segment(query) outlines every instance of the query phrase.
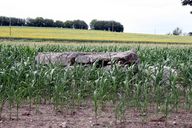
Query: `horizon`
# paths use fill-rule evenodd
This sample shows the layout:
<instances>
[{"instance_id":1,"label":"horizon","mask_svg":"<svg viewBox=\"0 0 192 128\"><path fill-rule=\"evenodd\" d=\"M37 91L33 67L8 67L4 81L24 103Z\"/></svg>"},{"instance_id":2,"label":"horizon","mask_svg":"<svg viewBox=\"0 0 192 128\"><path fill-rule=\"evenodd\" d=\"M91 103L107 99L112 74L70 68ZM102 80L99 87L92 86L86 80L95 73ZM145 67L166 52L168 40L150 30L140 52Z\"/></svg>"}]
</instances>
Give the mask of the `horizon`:
<instances>
[{"instance_id":1,"label":"horizon","mask_svg":"<svg viewBox=\"0 0 192 128\"><path fill-rule=\"evenodd\" d=\"M116 0L107 0L103 1L99 0L94 0L91 2L87 0L78 1L72 0L54 0L56 1L50 0L40 0L42 1L35 0L26 2L25 0L16 0L15 1L7 0L2 2L0 6L0 15L2 16L22 18L29 18L27 17L33 18L40 17L63 21L70 20L74 20L78 19L83 20L88 24L94 19L101 20L113 20L121 23L124 27L124 33L132 33L155 34L166 34L173 31L177 27L181 28L185 34L192 31L191 23L192 17L190 13L192 7L188 6L182 6L181 1L169 0L164 0L160 1L156 0L145 0L138 2L137 1L125 0L118 1Z\"/></svg>"}]
</instances>

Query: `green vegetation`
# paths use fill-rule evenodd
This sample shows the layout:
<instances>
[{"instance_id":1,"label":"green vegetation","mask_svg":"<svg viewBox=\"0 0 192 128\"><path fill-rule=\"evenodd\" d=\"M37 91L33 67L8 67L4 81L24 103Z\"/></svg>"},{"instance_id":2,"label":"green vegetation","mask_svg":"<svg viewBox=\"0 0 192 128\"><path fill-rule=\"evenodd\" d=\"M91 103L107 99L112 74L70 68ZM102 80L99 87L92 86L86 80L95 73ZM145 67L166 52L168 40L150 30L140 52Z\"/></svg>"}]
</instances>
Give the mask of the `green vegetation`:
<instances>
[{"instance_id":1,"label":"green vegetation","mask_svg":"<svg viewBox=\"0 0 192 128\"><path fill-rule=\"evenodd\" d=\"M109 32L105 31L85 30L74 30L70 29L54 28L44 28L36 27L38 28L32 27L12 27L11 30L11 35L10 32L10 28L8 27L0 27L0 38L24 39L34 39L43 40L64 41L93 42L115 42L136 43L163 43L168 44L166 43L181 44L191 44L192 42L192 37L190 36L180 36L160 35L140 34L123 33Z\"/></svg>"},{"instance_id":2,"label":"green vegetation","mask_svg":"<svg viewBox=\"0 0 192 128\"><path fill-rule=\"evenodd\" d=\"M86 31L89 27L85 21L81 20L72 20L74 21L69 20L65 21L65 22L57 20L55 21L52 19L45 19L42 17L36 17L35 19L31 18L24 19L11 17L0 16L0 26L23 26L40 27L50 27L63 28L80 29L86 29ZM94 30L101 30L119 32L123 32L124 28L119 22L113 21L102 21L93 20L90 24L90 28Z\"/></svg>"},{"instance_id":3,"label":"green vegetation","mask_svg":"<svg viewBox=\"0 0 192 128\"><path fill-rule=\"evenodd\" d=\"M102 30L106 31L119 32L123 32L124 30L124 28L122 24L118 22L114 21L99 21L95 19L91 21L90 24L90 29L95 30Z\"/></svg>"},{"instance_id":4,"label":"green vegetation","mask_svg":"<svg viewBox=\"0 0 192 128\"><path fill-rule=\"evenodd\" d=\"M77 65L73 68L65 68L60 66L46 65L40 65L36 64L34 59L38 51L39 52L53 52L76 51L81 51L88 52L94 51L98 52L115 51L128 51L131 47L125 47L124 45L114 46L44 46L38 46L34 47L24 46L0 45L0 91L1 93L0 98L1 112L5 103L9 105L10 119L12 115L12 108L16 106L18 111L22 105L29 105L29 109L32 104L36 104L37 111L40 103L49 103L53 104L56 111L61 111L65 109L70 111L78 108L78 106L90 104L86 101L90 101L94 107L93 111L95 114L95 119L97 120L102 107L109 105L107 104L113 105L115 117L122 121L127 108L135 107L143 113L147 113L149 107L154 105L154 109L158 112L163 112L167 116L170 112L179 110L177 108L184 108L191 111L192 103L191 97L192 91L192 65L191 67L192 59L192 49L188 48L145 48L137 47L136 49L141 60L141 62L136 73L134 66L128 67L127 69L119 67L114 64L110 71L103 68L97 68L93 66L89 67L84 67L80 65ZM166 84L162 82L162 78L163 66L168 66L178 70L178 76L171 75L167 83ZM158 70L156 74L151 74L149 67L154 66L158 67Z\"/></svg>"}]
</instances>

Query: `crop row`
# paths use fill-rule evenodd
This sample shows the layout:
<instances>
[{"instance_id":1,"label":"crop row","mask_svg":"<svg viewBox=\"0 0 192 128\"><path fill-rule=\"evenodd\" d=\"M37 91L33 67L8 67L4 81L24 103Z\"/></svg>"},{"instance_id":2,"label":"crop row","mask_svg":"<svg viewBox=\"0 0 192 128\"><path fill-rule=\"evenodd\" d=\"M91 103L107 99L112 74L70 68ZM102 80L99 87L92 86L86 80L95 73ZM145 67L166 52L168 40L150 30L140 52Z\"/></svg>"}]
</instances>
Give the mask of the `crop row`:
<instances>
[{"instance_id":1,"label":"crop row","mask_svg":"<svg viewBox=\"0 0 192 128\"><path fill-rule=\"evenodd\" d=\"M66 68L61 66L47 65L37 65L34 59L38 52L53 52L76 51L90 52L125 51L129 50L132 47L110 46L88 46L90 47L82 46L37 46L32 48L27 46L18 46L0 45L0 112L2 112L5 104L9 105L10 119L12 115L12 108L16 106L18 114L19 108L23 105L29 105L29 109L34 104L36 105L36 109L38 110L38 106L43 103L53 104L56 111L61 111L64 109L73 110L83 105L87 105L89 100L94 108L95 118L96 120L101 109L101 108L109 104L113 106L115 117L122 120L126 111L129 107L135 107L146 113L150 105L154 105L155 110L162 112L167 116L171 112L182 108L191 110L192 105L192 49L186 48L145 48L137 47L136 49L142 63L137 67L133 65L127 68L122 68L117 65L113 65L109 71L103 68L97 68L93 66L85 67L81 65L77 65L71 68ZM169 67L176 70L178 74L176 75L170 74L169 78L166 82L161 80L163 79L164 66ZM150 70L151 65L157 67L155 72Z\"/></svg>"}]
</instances>

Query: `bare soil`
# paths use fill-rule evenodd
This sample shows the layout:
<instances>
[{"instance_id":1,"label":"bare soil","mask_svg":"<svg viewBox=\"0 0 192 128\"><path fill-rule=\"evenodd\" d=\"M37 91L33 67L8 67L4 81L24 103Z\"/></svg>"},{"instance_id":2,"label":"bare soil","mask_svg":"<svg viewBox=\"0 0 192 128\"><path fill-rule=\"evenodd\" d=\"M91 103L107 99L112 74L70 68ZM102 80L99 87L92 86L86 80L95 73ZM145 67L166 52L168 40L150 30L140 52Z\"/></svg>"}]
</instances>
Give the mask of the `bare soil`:
<instances>
[{"instance_id":1,"label":"bare soil","mask_svg":"<svg viewBox=\"0 0 192 128\"><path fill-rule=\"evenodd\" d=\"M0 122L0 128L192 128L192 113L182 110L169 114L167 120L162 113L158 113L150 109L147 113L142 113L136 109L132 108L128 109L125 114L125 118L120 121L116 119L113 107L108 106L99 111L97 121L95 118L94 108L91 105L87 106L82 106L73 110L64 110L63 112L59 111L55 112L53 105L49 105L40 105L38 111L34 105L30 111L28 105L24 105L19 108L19 119L17 119L17 115L15 107L12 109L12 113L11 120L9 116L10 112L7 106L4 108Z\"/></svg>"}]
</instances>

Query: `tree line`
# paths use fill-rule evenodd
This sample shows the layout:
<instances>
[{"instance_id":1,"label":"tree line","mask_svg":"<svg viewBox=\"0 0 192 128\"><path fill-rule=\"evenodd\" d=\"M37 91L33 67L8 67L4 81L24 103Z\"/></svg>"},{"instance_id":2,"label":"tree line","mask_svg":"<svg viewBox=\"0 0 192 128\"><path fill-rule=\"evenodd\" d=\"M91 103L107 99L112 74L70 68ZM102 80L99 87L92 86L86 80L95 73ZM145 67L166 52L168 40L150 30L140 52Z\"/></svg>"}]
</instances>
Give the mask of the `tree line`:
<instances>
[{"instance_id":1,"label":"tree line","mask_svg":"<svg viewBox=\"0 0 192 128\"><path fill-rule=\"evenodd\" d=\"M38 17L34 19L32 18L23 19L19 18L10 17L10 18L8 17L0 16L0 26L10 26L8 25L15 26L25 26L42 27L54 27L65 28L82 29L88 29L88 25L83 21L81 20L77 20L69 21L69 20L65 22L57 20L55 21L51 19L45 19L41 17Z\"/></svg>"},{"instance_id":2,"label":"tree line","mask_svg":"<svg viewBox=\"0 0 192 128\"><path fill-rule=\"evenodd\" d=\"M85 21L81 20L68 20L64 22L59 20L53 21L55 20L49 19L45 19L41 17L31 18L24 19L20 18L10 17L0 16L0 26L10 26L8 25L15 26L24 26L41 27L54 27L63 28L80 29L88 29L89 27ZM104 21L92 20L90 24L90 29L95 30L101 30L117 32L123 32L124 28L123 25L118 22L114 21Z\"/></svg>"},{"instance_id":3,"label":"tree line","mask_svg":"<svg viewBox=\"0 0 192 128\"><path fill-rule=\"evenodd\" d=\"M93 20L92 20L90 24L90 28L94 30L102 30L116 32L123 32L124 30L124 28L122 24L118 22L114 21L99 21L95 19Z\"/></svg>"}]
</instances>

